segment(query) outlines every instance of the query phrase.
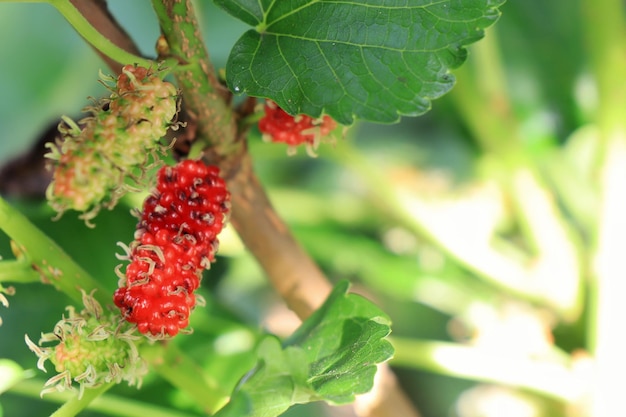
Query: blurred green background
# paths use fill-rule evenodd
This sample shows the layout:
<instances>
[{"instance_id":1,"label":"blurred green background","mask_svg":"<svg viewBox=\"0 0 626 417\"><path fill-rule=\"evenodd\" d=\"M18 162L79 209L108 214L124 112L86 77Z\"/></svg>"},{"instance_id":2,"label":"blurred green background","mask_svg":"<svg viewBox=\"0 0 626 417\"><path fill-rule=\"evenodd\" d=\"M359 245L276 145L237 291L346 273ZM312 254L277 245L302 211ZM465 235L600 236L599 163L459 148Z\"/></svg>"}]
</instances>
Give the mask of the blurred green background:
<instances>
[{"instance_id":1,"label":"blurred green background","mask_svg":"<svg viewBox=\"0 0 626 417\"><path fill-rule=\"evenodd\" d=\"M371 190L373 185L407 187L424 198L467 198L466 190L485 190L483 185L499 177L484 161L499 155L481 141L463 109L459 92L434 102L432 111L420 118L406 118L394 125L357 124L336 146L322 145L319 159L310 159L302 153L288 158L284 147L263 143L255 130L250 134L250 146L260 178L266 184L275 205L306 248L333 280L347 278L355 282L355 288L377 302L394 320L394 336L426 340L476 342L480 335L507 338L506 325L520 338L527 323L535 340L525 339L528 346L534 343L556 346L566 354L585 345L585 314L563 320L547 306L488 283L432 241L428 228L409 228L385 205L384 196ZM580 33L580 6L578 0L511 0L502 7L502 18L488 35L496 44L506 76L511 111L521 139L519 149L541 165L551 165L554 153L572 155L574 161L584 160L586 147L562 151L571 134L587 122L594 107L593 94L588 93L586 57ZM78 117L89 96L98 97L107 93L97 81L98 71L108 72L101 61L54 9L48 5L0 3L0 165L29 150L44 130L62 115ZM291 331L295 322L266 283L262 273L230 229L221 239L221 257L204 279L202 292L208 307L195 310L193 318L194 336L177 338L176 342L198 360L211 376L226 379L231 387L253 362L250 350L257 335L265 329L281 334ZM568 415L565 405L547 397L408 367L397 368L401 383L424 417L531 417ZM112 289L118 284L113 269L118 263L116 241L130 241L135 222L129 211L141 198L128 198L113 211L99 214L96 229L88 229L70 212L58 221L50 221L53 213L41 200L11 200L90 272ZM41 332L51 330L69 301L43 285L17 285L8 309L0 307L0 358L10 358L26 369L34 369L36 360L22 340L25 333L35 340ZM197 1L210 53L217 67L223 67L231 46L246 27L207 2ZM149 57L159 32L149 1L109 0L110 9ZM529 252L508 199L488 194L477 209L483 214L495 210L483 229L481 218L465 218L489 235L492 228L506 242L524 254ZM154 375L149 377L141 390L119 386L112 393L198 413L188 398ZM48 415L56 405L9 392L0 397L5 416ZM333 409L317 403L289 410L287 416L351 416L350 408ZM584 248L591 233L575 214L564 212ZM0 255L11 259L8 239L0 235ZM359 150L359 160L342 159L346 151ZM363 173L378 171L380 184ZM489 86L489 74L473 74ZM488 119L499 118L498 114L483 114ZM85 416L101 416L95 412L84 412ZM459 229L459 240L468 231ZM468 68L475 57L470 53Z\"/></svg>"}]
</instances>

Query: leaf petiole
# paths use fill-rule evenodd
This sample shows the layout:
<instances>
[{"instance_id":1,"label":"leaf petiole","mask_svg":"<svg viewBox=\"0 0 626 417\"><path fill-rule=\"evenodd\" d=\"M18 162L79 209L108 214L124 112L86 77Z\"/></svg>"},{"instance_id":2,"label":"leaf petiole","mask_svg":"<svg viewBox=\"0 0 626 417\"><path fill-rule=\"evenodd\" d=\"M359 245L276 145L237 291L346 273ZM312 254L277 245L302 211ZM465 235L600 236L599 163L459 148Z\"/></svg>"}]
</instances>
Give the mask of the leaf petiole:
<instances>
[{"instance_id":1,"label":"leaf petiole","mask_svg":"<svg viewBox=\"0 0 626 417\"><path fill-rule=\"evenodd\" d=\"M96 390L86 390L83 399L91 392L97 396L85 407L92 411L96 411L104 415L108 415L118 417L142 417L146 416L155 417L193 417L195 415L176 410L169 409L139 401L121 397L113 394L103 393L110 385L105 385L101 393ZM10 393L22 396L31 397L39 397L39 393L43 384L42 380L32 379L26 379L13 386L9 391ZM67 392L58 392L45 395L42 400L54 403L65 403L72 400L74 394ZM59 414L62 407L52 416L59 417L66 417L71 414Z\"/></svg>"},{"instance_id":2,"label":"leaf petiole","mask_svg":"<svg viewBox=\"0 0 626 417\"><path fill-rule=\"evenodd\" d=\"M55 7L83 38L95 48L112 59L121 64L133 64L135 63L148 68L154 66L154 61L132 54L117 46L93 27L69 0L48 0L48 3Z\"/></svg>"}]
</instances>

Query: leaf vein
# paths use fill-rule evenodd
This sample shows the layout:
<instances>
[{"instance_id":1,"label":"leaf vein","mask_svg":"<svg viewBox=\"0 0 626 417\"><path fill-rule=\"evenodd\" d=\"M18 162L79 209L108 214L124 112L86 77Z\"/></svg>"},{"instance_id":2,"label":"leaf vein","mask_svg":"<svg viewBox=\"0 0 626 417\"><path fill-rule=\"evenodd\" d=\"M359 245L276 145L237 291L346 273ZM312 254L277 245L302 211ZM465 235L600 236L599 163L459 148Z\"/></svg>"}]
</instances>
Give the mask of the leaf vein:
<instances>
[{"instance_id":1,"label":"leaf vein","mask_svg":"<svg viewBox=\"0 0 626 417\"><path fill-rule=\"evenodd\" d=\"M370 66L367 61L366 58L363 53L363 49L360 50L362 61L366 67L372 78L377 84L381 86L381 88L385 90L393 96L397 98L402 101L407 101L396 94L387 86L375 76L375 72L371 70Z\"/></svg>"},{"instance_id":2,"label":"leaf vein","mask_svg":"<svg viewBox=\"0 0 626 417\"><path fill-rule=\"evenodd\" d=\"M265 34L275 36L278 38L282 37L295 39L301 41L318 43L336 43L350 46L358 48L368 48L379 49L398 52L409 52L426 53L431 52L435 53L446 49L447 45L443 47L430 49L418 49L396 48L383 45L363 44L339 40L333 39L316 39L297 35L277 33L268 32Z\"/></svg>"},{"instance_id":3,"label":"leaf vein","mask_svg":"<svg viewBox=\"0 0 626 417\"><path fill-rule=\"evenodd\" d=\"M297 74L293 69L289 63L289 61L285 56L281 47L280 42L280 38L276 38L276 44L281 57L285 63L291 74L293 79L295 79L298 86L298 88L303 97L306 97L310 102L310 100L307 96L301 84L300 80L297 76Z\"/></svg>"}]
</instances>

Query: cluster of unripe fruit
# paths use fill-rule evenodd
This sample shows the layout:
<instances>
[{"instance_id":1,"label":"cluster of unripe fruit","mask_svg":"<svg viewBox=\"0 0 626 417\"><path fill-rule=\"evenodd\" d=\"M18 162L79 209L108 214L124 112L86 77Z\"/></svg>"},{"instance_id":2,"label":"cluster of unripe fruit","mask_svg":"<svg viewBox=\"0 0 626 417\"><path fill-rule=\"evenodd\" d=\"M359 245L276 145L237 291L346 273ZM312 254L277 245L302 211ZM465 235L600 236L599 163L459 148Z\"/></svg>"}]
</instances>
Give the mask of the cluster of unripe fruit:
<instances>
[{"instance_id":1,"label":"cluster of unripe fruit","mask_svg":"<svg viewBox=\"0 0 626 417\"><path fill-rule=\"evenodd\" d=\"M62 137L57 143L48 145L51 151L48 155L53 171L53 179L47 190L48 202L59 214L69 209L83 212L82 218L89 220L95 217L101 207L112 208L123 194L130 188L127 180L132 178L131 185L135 185L143 176L150 162L150 157L157 151L166 148L160 141L169 127L177 125L172 121L178 110L178 92L174 85L161 79L158 73L139 66L129 65L122 68L122 74L115 80L103 77L111 91L111 96L85 109L90 115L77 123L66 117L59 127Z\"/></svg>"}]
</instances>

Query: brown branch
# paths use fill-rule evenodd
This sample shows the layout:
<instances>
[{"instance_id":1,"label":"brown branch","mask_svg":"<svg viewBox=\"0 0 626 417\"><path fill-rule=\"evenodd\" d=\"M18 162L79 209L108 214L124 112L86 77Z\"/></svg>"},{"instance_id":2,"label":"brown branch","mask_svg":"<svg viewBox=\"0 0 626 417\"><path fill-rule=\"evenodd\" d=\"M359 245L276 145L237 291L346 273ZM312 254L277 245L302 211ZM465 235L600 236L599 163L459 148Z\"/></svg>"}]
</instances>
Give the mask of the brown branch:
<instances>
[{"instance_id":1,"label":"brown branch","mask_svg":"<svg viewBox=\"0 0 626 417\"><path fill-rule=\"evenodd\" d=\"M231 222L249 251L254 255L266 273L272 285L289 306L301 319L305 319L322 304L331 291L331 285L322 272L296 241L288 228L271 205L263 188L253 171L250 156L246 152L239 161L238 170L228 183L232 198L232 209Z\"/></svg>"}]
</instances>

